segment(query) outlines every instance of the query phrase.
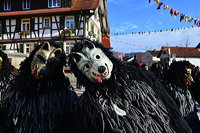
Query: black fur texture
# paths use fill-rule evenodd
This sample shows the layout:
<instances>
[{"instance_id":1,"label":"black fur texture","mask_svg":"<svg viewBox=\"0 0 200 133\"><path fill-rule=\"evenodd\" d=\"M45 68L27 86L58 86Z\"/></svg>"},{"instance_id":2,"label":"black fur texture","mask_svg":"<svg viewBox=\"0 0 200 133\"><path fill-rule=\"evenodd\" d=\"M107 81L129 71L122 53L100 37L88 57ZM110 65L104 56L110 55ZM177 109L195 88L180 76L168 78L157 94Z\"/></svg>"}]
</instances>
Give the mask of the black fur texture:
<instances>
[{"instance_id":1,"label":"black fur texture","mask_svg":"<svg viewBox=\"0 0 200 133\"><path fill-rule=\"evenodd\" d=\"M77 95L71 89L68 78L65 77L63 73L63 65L65 65L65 56L64 51L59 59L59 64L55 72L51 77L44 79L37 79L31 74L31 70L30 65L35 53L38 51L41 45L37 46L32 52L28 58L27 58L21 63L20 72L14 81L9 87L9 89L5 92L3 101L2 101L1 105L4 115L4 119L0 121L1 122L0 127L0 133L8 133L3 129L13 129L12 133L71 133L72 127L71 123L72 113L74 109L74 105L78 99ZM50 44L58 49L59 46L52 42Z\"/></svg>"},{"instance_id":2,"label":"black fur texture","mask_svg":"<svg viewBox=\"0 0 200 133\"><path fill-rule=\"evenodd\" d=\"M197 91L196 86L197 84L191 86L186 84L185 85L185 80L184 80L186 69L189 68L193 69L195 67L188 61L178 61L172 63L167 71L167 81L164 83L166 87L166 89L173 99L175 99L175 101L181 112L181 113L187 121L193 131L193 133L196 133L200 131L200 124L199 119L197 115L197 112L195 104L195 99L192 95L190 91L190 88L192 88ZM199 92L198 94L195 95L199 95Z\"/></svg>"},{"instance_id":3,"label":"black fur texture","mask_svg":"<svg viewBox=\"0 0 200 133\"><path fill-rule=\"evenodd\" d=\"M6 80L4 79L9 79L10 73L10 68L11 66L6 53L4 53L1 49L0 51L0 58L1 56L3 60L2 67L2 73L1 71L0 76L4 78L1 78L0 79Z\"/></svg>"},{"instance_id":4,"label":"black fur texture","mask_svg":"<svg viewBox=\"0 0 200 133\"><path fill-rule=\"evenodd\" d=\"M9 84L9 82L13 76L12 75L10 71L11 67L11 65L9 61L6 53L4 53L1 49L0 51L0 58L1 56L3 60L2 65L2 69L0 71L0 92L4 90L5 89L7 84Z\"/></svg>"},{"instance_id":5,"label":"black fur texture","mask_svg":"<svg viewBox=\"0 0 200 133\"><path fill-rule=\"evenodd\" d=\"M101 84L92 82L84 75L80 71L71 57L69 58L69 62L71 66L71 69L80 82L86 87L86 90L80 98L80 100L77 105L75 111L74 123L76 124L75 133L137 133L141 132L146 133L166 133L164 132L172 133L176 132L181 133L191 132L191 130L181 115L180 112L172 99L163 88L161 84L156 79L153 74L142 68L124 64L113 56L110 50L105 48L101 44L97 42L93 42L95 46L102 49L102 50L112 62L114 66L111 78L107 81ZM125 111L127 115L123 116L118 115L114 109L113 104L117 105L120 109ZM80 52L83 46L80 42L73 47L72 52Z\"/></svg>"}]
</instances>

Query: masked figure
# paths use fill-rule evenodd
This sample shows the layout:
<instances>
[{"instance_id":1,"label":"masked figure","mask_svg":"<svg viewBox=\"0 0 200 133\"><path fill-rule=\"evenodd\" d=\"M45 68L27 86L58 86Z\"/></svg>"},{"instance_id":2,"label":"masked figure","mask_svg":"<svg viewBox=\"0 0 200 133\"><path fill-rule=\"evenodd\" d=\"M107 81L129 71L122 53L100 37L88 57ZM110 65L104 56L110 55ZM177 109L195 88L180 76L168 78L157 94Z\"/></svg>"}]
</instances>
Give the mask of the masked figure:
<instances>
[{"instance_id":1,"label":"masked figure","mask_svg":"<svg viewBox=\"0 0 200 133\"><path fill-rule=\"evenodd\" d=\"M79 81L85 86L86 90L81 96L80 99L75 108L74 122L75 126L74 131L76 133L146 133L152 132L159 133L169 132L167 133L182 132L191 132L191 130L181 115L178 108L173 100L163 88L153 74L142 68L129 65L120 61L114 57L109 49L104 48L102 44L88 40L83 41L85 42L75 44L69 57L69 61L71 69Z\"/></svg>"}]
</instances>

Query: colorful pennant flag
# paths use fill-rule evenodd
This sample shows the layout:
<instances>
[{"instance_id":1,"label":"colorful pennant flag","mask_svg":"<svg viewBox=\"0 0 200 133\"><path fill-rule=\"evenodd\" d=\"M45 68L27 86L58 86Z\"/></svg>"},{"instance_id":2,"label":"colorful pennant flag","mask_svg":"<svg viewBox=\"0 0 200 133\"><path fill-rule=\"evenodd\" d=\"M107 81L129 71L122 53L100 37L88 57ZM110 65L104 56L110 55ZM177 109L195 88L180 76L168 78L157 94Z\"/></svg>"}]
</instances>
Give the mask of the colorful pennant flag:
<instances>
[{"instance_id":1,"label":"colorful pennant flag","mask_svg":"<svg viewBox=\"0 0 200 133\"><path fill-rule=\"evenodd\" d=\"M183 27L172 29L159 30L155 31L148 31L138 32L124 33L111 33L111 35L117 35L115 36L122 35L131 35L140 34L144 34L148 33L148 34L160 32L165 32L170 31L171 32L179 30L182 30L194 28L196 26L193 26L189 27ZM194 24L198 26L200 25L200 21L194 20ZM188 22L190 19L192 18L188 18Z\"/></svg>"},{"instance_id":2,"label":"colorful pennant flag","mask_svg":"<svg viewBox=\"0 0 200 133\"><path fill-rule=\"evenodd\" d=\"M194 22L194 24L198 26L200 26L200 20L195 18L193 18L182 13L176 10L175 10L162 2L159 0L154 0L158 6L157 9L157 10L161 9L161 6L164 5L164 10L168 10L166 9L170 10L171 17L172 15L175 19L180 13L180 21L181 23L183 19L185 22L190 22L190 24L193 20ZM149 0L149 4L151 1L152 0Z\"/></svg>"}]
</instances>

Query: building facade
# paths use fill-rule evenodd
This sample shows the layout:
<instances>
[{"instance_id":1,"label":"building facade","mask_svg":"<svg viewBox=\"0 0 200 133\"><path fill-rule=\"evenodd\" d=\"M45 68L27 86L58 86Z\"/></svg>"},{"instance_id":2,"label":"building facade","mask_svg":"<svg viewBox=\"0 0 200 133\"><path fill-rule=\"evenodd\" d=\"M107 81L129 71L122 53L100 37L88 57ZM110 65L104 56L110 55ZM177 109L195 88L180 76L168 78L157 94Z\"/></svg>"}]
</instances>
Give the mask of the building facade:
<instances>
[{"instance_id":1,"label":"building facade","mask_svg":"<svg viewBox=\"0 0 200 133\"><path fill-rule=\"evenodd\" d=\"M109 27L107 11L107 0L0 0L0 49L4 50L7 54L15 52L20 53L27 55L32 51L37 44L43 41L57 41L63 48L68 55L76 41L80 41L86 38L93 40L97 40L101 42L106 42L105 46L109 47L111 45L104 38L109 36L110 31Z\"/></svg>"},{"instance_id":2,"label":"building facade","mask_svg":"<svg viewBox=\"0 0 200 133\"><path fill-rule=\"evenodd\" d=\"M193 47L167 47L163 46L160 51L158 55L159 59L160 58L162 66L165 67L169 67L170 64L174 61L186 60L190 62L191 63L196 66L200 66L200 52L197 48Z\"/></svg>"},{"instance_id":3,"label":"building facade","mask_svg":"<svg viewBox=\"0 0 200 133\"><path fill-rule=\"evenodd\" d=\"M161 59L157 57L157 56L159 52L159 51L154 50L152 51L147 51L143 54L142 59L142 63L148 66L149 67L151 67L152 64L156 62L159 62L160 60Z\"/></svg>"}]
</instances>

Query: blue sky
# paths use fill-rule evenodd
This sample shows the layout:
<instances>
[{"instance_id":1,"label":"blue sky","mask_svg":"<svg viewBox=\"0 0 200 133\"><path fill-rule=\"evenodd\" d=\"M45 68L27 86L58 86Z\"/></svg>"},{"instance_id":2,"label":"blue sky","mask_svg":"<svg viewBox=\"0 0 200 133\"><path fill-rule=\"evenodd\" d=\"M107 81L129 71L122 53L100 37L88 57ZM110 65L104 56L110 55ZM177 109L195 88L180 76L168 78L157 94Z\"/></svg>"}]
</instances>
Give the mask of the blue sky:
<instances>
[{"instance_id":1,"label":"blue sky","mask_svg":"<svg viewBox=\"0 0 200 133\"><path fill-rule=\"evenodd\" d=\"M149 5L148 0L107 0L108 4L108 10L109 20L111 32L111 47L112 47L114 51L127 53L132 52L143 52L150 49L154 49L154 48L159 50L162 46L185 46L187 41L190 47L195 47L200 41L200 27L191 28L191 29L173 31L174 32L160 32L148 34L120 35L116 36L112 34L113 33L129 33L136 32L151 31L169 29L174 29L191 26L195 26L193 22L192 23L186 22L179 22L180 18L179 14L176 18L170 15L170 10L164 10L162 5L160 10L157 10L157 4L153 0ZM199 11L200 0L161 0L161 2L184 14L194 18L200 19L200 9Z\"/></svg>"}]
</instances>

